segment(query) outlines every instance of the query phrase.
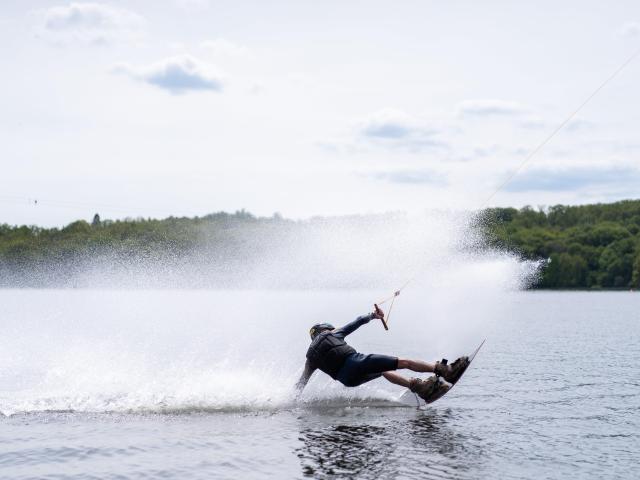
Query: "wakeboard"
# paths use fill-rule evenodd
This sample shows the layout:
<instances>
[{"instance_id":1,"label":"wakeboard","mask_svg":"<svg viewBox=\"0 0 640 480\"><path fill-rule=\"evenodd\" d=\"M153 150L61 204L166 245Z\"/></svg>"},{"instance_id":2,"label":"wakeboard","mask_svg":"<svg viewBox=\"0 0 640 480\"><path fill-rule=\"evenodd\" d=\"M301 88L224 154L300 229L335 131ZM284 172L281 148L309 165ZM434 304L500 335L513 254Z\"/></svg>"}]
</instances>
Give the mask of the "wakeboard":
<instances>
[{"instance_id":1,"label":"wakeboard","mask_svg":"<svg viewBox=\"0 0 640 480\"><path fill-rule=\"evenodd\" d=\"M406 390L396 401L405 405L419 408L424 407L428 404L415 393L410 391L411 390ZM484 344L486 340L485 338L480 344L470 356L469 354L469 362L458 379L457 384L461 378L466 372L476 356L479 351ZM438 381L450 386L448 390L441 396L438 399L446 395L455 385L455 384L452 385L444 381L442 378L438 377Z\"/></svg>"}]
</instances>

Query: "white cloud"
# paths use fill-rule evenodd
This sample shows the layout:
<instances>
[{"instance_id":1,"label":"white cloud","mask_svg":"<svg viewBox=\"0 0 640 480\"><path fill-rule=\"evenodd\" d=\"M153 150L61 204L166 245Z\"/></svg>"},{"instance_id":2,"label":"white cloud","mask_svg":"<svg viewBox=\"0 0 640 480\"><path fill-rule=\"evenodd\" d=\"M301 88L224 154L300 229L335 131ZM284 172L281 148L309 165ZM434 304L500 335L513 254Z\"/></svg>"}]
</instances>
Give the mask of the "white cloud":
<instances>
[{"instance_id":1,"label":"white cloud","mask_svg":"<svg viewBox=\"0 0 640 480\"><path fill-rule=\"evenodd\" d=\"M406 138L419 129L416 119L401 111L392 109L382 109L372 114L366 119L362 121L360 132L366 137L391 139Z\"/></svg>"},{"instance_id":2,"label":"white cloud","mask_svg":"<svg viewBox=\"0 0 640 480\"><path fill-rule=\"evenodd\" d=\"M594 129L596 125L593 121L580 117L575 117L564 127L569 132L573 132L590 130Z\"/></svg>"},{"instance_id":3,"label":"white cloud","mask_svg":"<svg viewBox=\"0 0 640 480\"><path fill-rule=\"evenodd\" d=\"M221 57L243 57L249 55L249 49L243 46L234 43L224 39L207 40L201 44L202 48L214 56Z\"/></svg>"},{"instance_id":4,"label":"white cloud","mask_svg":"<svg viewBox=\"0 0 640 480\"><path fill-rule=\"evenodd\" d=\"M622 26L619 32L621 36L627 38L631 38L636 37L640 35L640 22L628 22Z\"/></svg>"},{"instance_id":5,"label":"white cloud","mask_svg":"<svg viewBox=\"0 0 640 480\"><path fill-rule=\"evenodd\" d=\"M418 117L410 115L400 110L387 108L375 112L358 123L357 130L360 138L378 145L394 148L402 148L416 151L428 148L439 148L446 147L445 143L437 138L438 131L428 126L425 121Z\"/></svg>"},{"instance_id":6,"label":"white cloud","mask_svg":"<svg viewBox=\"0 0 640 480\"><path fill-rule=\"evenodd\" d=\"M462 120L485 119L491 119L512 122L512 125L527 130L540 130L548 127L547 123L532 107L516 102L497 99L471 99L460 102L457 106L456 111L457 117Z\"/></svg>"},{"instance_id":7,"label":"white cloud","mask_svg":"<svg viewBox=\"0 0 640 480\"><path fill-rule=\"evenodd\" d=\"M540 117L536 115L530 115L526 116L517 122L517 126L524 129L531 130L538 130L548 128L547 122Z\"/></svg>"},{"instance_id":8,"label":"white cloud","mask_svg":"<svg viewBox=\"0 0 640 480\"><path fill-rule=\"evenodd\" d=\"M441 173L431 169L422 169L399 169L379 172L372 174L373 178L391 183L404 184L424 185L443 186L448 184L446 176Z\"/></svg>"},{"instance_id":9,"label":"white cloud","mask_svg":"<svg viewBox=\"0 0 640 480\"><path fill-rule=\"evenodd\" d=\"M136 40L140 38L145 24L143 17L129 10L98 3L71 3L67 5L52 7L45 11L42 20L42 24L38 31L39 35L56 44L79 43L100 45L123 41L127 42Z\"/></svg>"},{"instance_id":10,"label":"white cloud","mask_svg":"<svg viewBox=\"0 0 640 480\"><path fill-rule=\"evenodd\" d=\"M560 169L553 169L541 167L532 169L520 174L505 186L505 191L516 192L525 191L577 191L588 188L604 187L614 191L636 186L640 181L640 170L629 166L582 166Z\"/></svg>"},{"instance_id":11,"label":"white cloud","mask_svg":"<svg viewBox=\"0 0 640 480\"><path fill-rule=\"evenodd\" d=\"M222 91L226 81L224 75L213 66L189 55L180 55L165 59L147 66L140 66L120 65L115 67L114 72L126 74L132 78L157 86L174 94L180 94L192 91Z\"/></svg>"},{"instance_id":12,"label":"white cloud","mask_svg":"<svg viewBox=\"0 0 640 480\"><path fill-rule=\"evenodd\" d=\"M531 113L531 109L516 102L507 101L495 99L474 99L461 102L457 107L457 111L460 116L483 116L481 117L495 116L510 117L523 116Z\"/></svg>"}]
</instances>

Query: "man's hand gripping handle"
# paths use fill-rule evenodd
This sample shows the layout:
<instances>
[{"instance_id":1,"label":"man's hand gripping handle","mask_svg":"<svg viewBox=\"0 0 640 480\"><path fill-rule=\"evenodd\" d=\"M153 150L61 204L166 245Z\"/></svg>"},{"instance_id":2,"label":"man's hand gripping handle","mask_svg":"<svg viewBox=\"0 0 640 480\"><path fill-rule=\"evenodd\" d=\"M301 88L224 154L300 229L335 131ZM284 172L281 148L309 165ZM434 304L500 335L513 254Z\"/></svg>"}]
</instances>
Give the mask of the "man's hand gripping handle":
<instances>
[{"instance_id":1,"label":"man's hand gripping handle","mask_svg":"<svg viewBox=\"0 0 640 480\"><path fill-rule=\"evenodd\" d=\"M375 311L373 312L374 318L380 319L386 331L387 329L388 331L388 326L384 317L384 313L382 309L376 304L374 304Z\"/></svg>"}]
</instances>

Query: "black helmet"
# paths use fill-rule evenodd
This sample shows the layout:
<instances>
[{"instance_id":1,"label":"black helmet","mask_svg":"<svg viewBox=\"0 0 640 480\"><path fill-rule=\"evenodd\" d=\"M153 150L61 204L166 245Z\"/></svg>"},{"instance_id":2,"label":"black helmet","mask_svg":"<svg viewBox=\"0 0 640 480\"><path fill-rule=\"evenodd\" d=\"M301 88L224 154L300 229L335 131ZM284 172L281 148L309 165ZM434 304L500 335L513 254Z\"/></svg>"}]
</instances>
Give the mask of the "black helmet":
<instances>
[{"instance_id":1,"label":"black helmet","mask_svg":"<svg viewBox=\"0 0 640 480\"><path fill-rule=\"evenodd\" d=\"M328 323L319 323L321 324L316 324L312 327L311 328L309 332L312 340L321 332L325 330L332 330L336 327Z\"/></svg>"}]
</instances>

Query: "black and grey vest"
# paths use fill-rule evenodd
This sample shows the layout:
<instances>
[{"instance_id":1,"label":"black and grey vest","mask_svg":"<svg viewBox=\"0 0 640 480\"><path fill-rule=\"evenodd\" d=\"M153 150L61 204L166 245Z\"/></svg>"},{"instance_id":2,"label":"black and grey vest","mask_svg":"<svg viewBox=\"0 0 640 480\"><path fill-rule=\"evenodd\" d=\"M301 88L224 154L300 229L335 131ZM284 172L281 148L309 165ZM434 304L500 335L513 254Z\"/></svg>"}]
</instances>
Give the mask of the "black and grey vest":
<instances>
[{"instance_id":1,"label":"black and grey vest","mask_svg":"<svg viewBox=\"0 0 640 480\"><path fill-rule=\"evenodd\" d=\"M319 369L330 376L335 380L347 357L357 351L350 346L341 338L336 337L330 332L322 332L315 337L307 351L306 358L310 361L311 366Z\"/></svg>"}]
</instances>

